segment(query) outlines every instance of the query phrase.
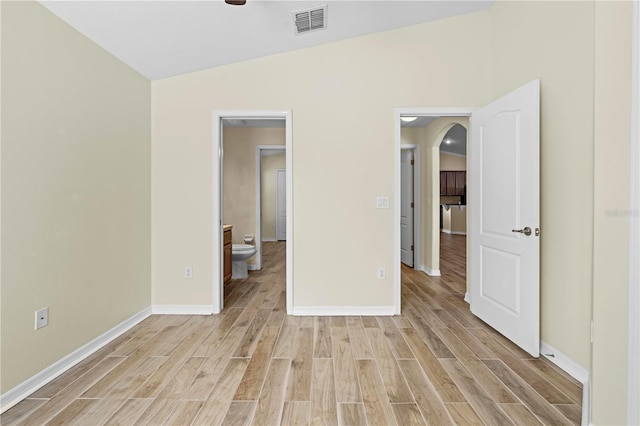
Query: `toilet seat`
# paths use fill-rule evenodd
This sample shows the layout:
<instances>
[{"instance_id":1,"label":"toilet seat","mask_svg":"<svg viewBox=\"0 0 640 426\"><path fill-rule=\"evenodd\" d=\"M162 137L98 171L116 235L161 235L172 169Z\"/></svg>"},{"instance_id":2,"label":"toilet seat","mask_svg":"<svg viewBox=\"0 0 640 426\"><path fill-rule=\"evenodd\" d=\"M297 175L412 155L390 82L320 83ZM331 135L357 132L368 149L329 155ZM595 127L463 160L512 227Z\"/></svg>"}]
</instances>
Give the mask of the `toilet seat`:
<instances>
[{"instance_id":1,"label":"toilet seat","mask_svg":"<svg viewBox=\"0 0 640 426\"><path fill-rule=\"evenodd\" d=\"M232 244L232 252L236 252L237 253L254 251L256 249L255 246L247 244Z\"/></svg>"}]
</instances>

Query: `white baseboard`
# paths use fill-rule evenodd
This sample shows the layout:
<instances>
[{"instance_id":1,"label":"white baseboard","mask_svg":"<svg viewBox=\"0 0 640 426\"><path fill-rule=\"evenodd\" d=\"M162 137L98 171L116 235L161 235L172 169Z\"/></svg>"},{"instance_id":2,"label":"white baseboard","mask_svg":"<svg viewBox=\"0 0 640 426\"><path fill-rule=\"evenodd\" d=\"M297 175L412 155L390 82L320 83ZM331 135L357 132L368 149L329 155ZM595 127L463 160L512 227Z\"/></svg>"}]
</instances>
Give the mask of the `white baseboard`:
<instances>
[{"instance_id":1,"label":"white baseboard","mask_svg":"<svg viewBox=\"0 0 640 426\"><path fill-rule=\"evenodd\" d=\"M465 292L464 299L464 301L468 304L470 304L471 303L470 294L471 293Z\"/></svg>"},{"instance_id":2,"label":"white baseboard","mask_svg":"<svg viewBox=\"0 0 640 426\"><path fill-rule=\"evenodd\" d=\"M265 238L264 236L261 241L264 242L273 242L277 241L275 237L269 238Z\"/></svg>"},{"instance_id":3,"label":"white baseboard","mask_svg":"<svg viewBox=\"0 0 640 426\"><path fill-rule=\"evenodd\" d=\"M441 276L441 273L439 269L435 270L427 267L428 266L422 265L420 268L420 270L426 273L427 275L432 276Z\"/></svg>"},{"instance_id":4,"label":"white baseboard","mask_svg":"<svg viewBox=\"0 0 640 426\"><path fill-rule=\"evenodd\" d=\"M581 366L567 356L562 353L555 348L541 340L540 345L540 354L546 358L582 384L583 388L582 413L581 425L587 425L591 424L590 413L590 373Z\"/></svg>"},{"instance_id":5,"label":"white baseboard","mask_svg":"<svg viewBox=\"0 0 640 426\"><path fill-rule=\"evenodd\" d=\"M297 316L393 316L395 312L394 306L299 306L293 308L292 315Z\"/></svg>"},{"instance_id":6,"label":"white baseboard","mask_svg":"<svg viewBox=\"0 0 640 426\"><path fill-rule=\"evenodd\" d=\"M145 309L134 315L71 353L0 396L0 412L4 412L40 388L88 357L127 331L151 315L152 311L150 307Z\"/></svg>"},{"instance_id":7,"label":"white baseboard","mask_svg":"<svg viewBox=\"0 0 640 426\"><path fill-rule=\"evenodd\" d=\"M456 235L466 235L466 232L454 231L443 229L442 230L443 234L444 233Z\"/></svg>"},{"instance_id":8,"label":"white baseboard","mask_svg":"<svg viewBox=\"0 0 640 426\"><path fill-rule=\"evenodd\" d=\"M152 314L179 315L210 315L214 313L213 305L152 305L151 310Z\"/></svg>"},{"instance_id":9,"label":"white baseboard","mask_svg":"<svg viewBox=\"0 0 640 426\"><path fill-rule=\"evenodd\" d=\"M568 374L583 384L589 380L589 372L574 361L550 345L543 341L540 341L540 353Z\"/></svg>"}]
</instances>

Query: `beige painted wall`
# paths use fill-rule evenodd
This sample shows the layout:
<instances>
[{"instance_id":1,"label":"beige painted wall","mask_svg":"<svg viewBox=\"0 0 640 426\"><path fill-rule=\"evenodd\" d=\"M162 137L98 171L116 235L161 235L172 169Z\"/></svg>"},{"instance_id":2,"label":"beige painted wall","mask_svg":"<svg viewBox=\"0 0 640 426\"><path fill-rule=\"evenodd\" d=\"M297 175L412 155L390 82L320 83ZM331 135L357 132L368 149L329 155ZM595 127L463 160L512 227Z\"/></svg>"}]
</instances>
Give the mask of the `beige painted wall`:
<instances>
[{"instance_id":1,"label":"beige painted wall","mask_svg":"<svg viewBox=\"0 0 640 426\"><path fill-rule=\"evenodd\" d=\"M256 150L258 145L285 145L285 128L225 128L223 137L224 161L223 165L224 181L224 212L223 223L233 225L232 235L233 243L243 243L244 235L256 235L256 226L257 222L256 211ZM250 264L256 263L256 256L252 256L246 263Z\"/></svg>"},{"instance_id":2,"label":"beige painted wall","mask_svg":"<svg viewBox=\"0 0 640 426\"><path fill-rule=\"evenodd\" d=\"M286 169L286 157L285 153L263 156L262 164L262 240L275 240L276 232L276 169Z\"/></svg>"},{"instance_id":3,"label":"beige painted wall","mask_svg":"<svg viewBox=\"0 0 640 426\"><path fill-rule=\"evenodd\" d=\"M594 334L592 366L593 382L593 424L625 424L627 363L627 309L628 297L629 197L630 117L629 106L631 102L631 6L630 2L598 2L596 6L595 85L595 100L594 199L593 308Z\"/></svg>"},{"instance_id":4,"label":"beige painted wall","mask_svg":"<svg viewBox=\"0 0 640 426\"><path fill-rule=\"evenodd\" d=\"M2 62L1 134L2 142L2 251L1 332L2 337L1 392L4 393L150 305L151 300L150 269L150 83L60 20L36 2L1 2ZM34 332L34 311L49 306L49 326Z\"/></svg>"},{"instance_id":5,"label":"beige painted wall","mask_svg":"<svg viewBox=\"0 0 640 426\"><path fill-rule=\"evenodd\" d=\"M293 118L292 151L294 272L294 305L299 306L393 306L393 284L391 279L377 280L376 271L381 265L391 270L393 263L393 209L375 209L376 195L394 195L393 110L396 106L461 105L479 105L488 98L487 13L479 13L333 43L153 82L153 168L152 172L153 216L153 303L210 304L212 300L212 259L220 255L211 240L212 194L212 111L223 109L291 109ZM203 275L193 279L187 292L179 279L186 258ZM326 269L316 267L319 260L333 267ZM424 70L430 70L429 78L425 78Z\"/></svg>"},{"instance_id":6,"label":"beige painted wall","mask_svg":"<svg viewBox=\"0 0 640 426\"><path fill-rule=\"evenodd\" d=\"M440 154L440 171L466 171L467 165L467 161L466 157L458 156L445 153L441 151Z\"/></svg>"}]
</instances>

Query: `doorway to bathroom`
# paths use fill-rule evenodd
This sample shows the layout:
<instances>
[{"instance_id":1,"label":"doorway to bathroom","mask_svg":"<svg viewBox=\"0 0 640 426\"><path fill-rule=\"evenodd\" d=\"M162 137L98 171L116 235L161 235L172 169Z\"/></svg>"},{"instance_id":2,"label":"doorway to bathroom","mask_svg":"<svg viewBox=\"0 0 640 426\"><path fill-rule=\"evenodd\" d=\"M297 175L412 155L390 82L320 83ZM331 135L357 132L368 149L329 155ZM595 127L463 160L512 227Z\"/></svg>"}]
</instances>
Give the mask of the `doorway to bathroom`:
<instances>
[{"instance_id":1,"label":"doorway to bathroom","mask_svg":"<svg viewBox=\"0 0 640 426\"><path fill-rule=\"evenodd\" d=\"M256 175L261 160L255 154L257 146L261 145L259 137L255 138L255 131L247 130L247 134L253 134L253 142L250 154L244 155L240 166L229 162L231 156L239 157L235 151L243 142L227 146L227 158L225 158L225 139L230 139L228 130L236 128L254 129L265 127L265 123L277 123L284 131L284 139L275 144L284 152L285 167L288 172L285 179L286 207L285 227L288 238L285 257L286 261L285 287L287 312L292 311L293 292L292 287L293 265L292 186L292 159L291 155L292 135L291 112L287 111L213 111L213 131L214 173L212 177L213 200L212 213L212 239L214 243L212 249L213 289L212 289L214 313L220 313L224 307L224 236L223 228L225 224L232 226L233 240L238 242L248 240L256 244L256 249L261 248L262 232L259 209L260 179L250 175ZM234 171L238 182L233 191L228 190L225 180L225 168ZM226 204L233 210L240 212L230 214L229 209L225 209ZM232 192L240 195L231 197ZM259 265L254 265L252 269L257 269Z\"/></svg>"}]
</instances>

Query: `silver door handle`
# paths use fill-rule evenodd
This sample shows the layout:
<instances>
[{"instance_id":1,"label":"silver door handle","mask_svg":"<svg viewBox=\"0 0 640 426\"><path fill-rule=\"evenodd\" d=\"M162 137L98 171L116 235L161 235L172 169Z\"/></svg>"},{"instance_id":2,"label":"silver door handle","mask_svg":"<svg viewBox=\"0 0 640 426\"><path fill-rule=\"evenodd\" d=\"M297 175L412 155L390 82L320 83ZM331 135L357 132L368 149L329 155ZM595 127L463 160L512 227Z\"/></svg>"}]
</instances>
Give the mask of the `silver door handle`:
<instances>
[{"instance_id":1,"label":"silver door handle","mask_svg":"<svg viewBox=\"0 0 640 426\"><path fill-rule=\"evenodd\" d=\"M531 235L532 232L530 227L525 227L524 229L518 230L513 229L512 232L522 233L527 236Z\"/></svg>"}]
</instances>

